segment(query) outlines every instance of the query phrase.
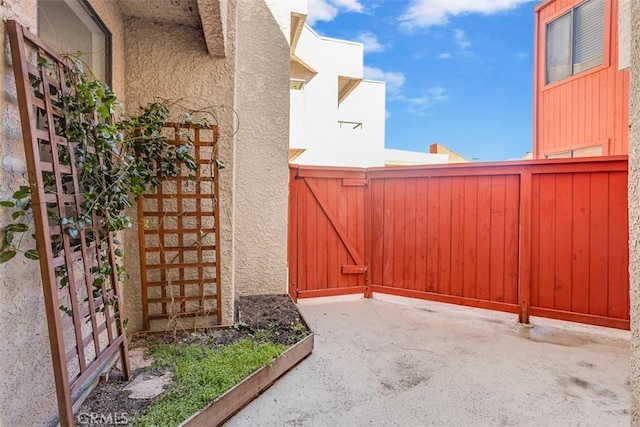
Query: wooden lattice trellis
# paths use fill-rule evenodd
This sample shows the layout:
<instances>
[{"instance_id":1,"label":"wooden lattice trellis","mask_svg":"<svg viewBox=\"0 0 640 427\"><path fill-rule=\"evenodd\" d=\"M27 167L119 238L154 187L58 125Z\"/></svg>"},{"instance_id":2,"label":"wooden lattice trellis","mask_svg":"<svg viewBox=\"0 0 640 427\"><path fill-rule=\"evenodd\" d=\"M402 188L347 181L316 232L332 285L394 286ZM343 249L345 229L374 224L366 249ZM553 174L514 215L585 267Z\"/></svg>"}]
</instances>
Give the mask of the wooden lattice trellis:
<instances>
[{"instance_id":1,"label":"wooden lattice trellis","mask_svg":"<svg viewBox=\"0 0 640 427\"><path fill-rule=\"evenodd\" d=\"M73 426L72 396L82 388L120 351L125 379L130 377L125 333L119 321L120 305L116 259L113 236L98 228L99 218L93 217L93 226L80 231L78 235L66 232L68 226L53 218L64 218L73 212L80 212L83 199L75 163L75 148L80 141L70 141L65 138L64 102L71 96L66 77L67 69L62 58L34 35L14 21L8 21L8 26L21 120L41 273L61 425ZM102 268L104 262L110 263L112 274L105 280L97 282L95 272Z\"/></svg>"},{"instance_id":2,"label":"wooden lattice trellis","mask_svg":"<svg viewBox=\"0 0 640 427\"><path fill-rule=\"evenodd\" d=\"M182 144L188 137L193 143L190 149L198 166L192 176L183 164L177 177L164 179L153 192L147 193L138 202L143 321L144 329L166 329L172 327L168 321L182 322L180 326L186 328L210 325L213 318L219 325L221 321L220 258L219 238L218 175L215 159L215 147L218 135L218 126L172 125L164 130L169 143Z\"/></svg>"}]
</instances>

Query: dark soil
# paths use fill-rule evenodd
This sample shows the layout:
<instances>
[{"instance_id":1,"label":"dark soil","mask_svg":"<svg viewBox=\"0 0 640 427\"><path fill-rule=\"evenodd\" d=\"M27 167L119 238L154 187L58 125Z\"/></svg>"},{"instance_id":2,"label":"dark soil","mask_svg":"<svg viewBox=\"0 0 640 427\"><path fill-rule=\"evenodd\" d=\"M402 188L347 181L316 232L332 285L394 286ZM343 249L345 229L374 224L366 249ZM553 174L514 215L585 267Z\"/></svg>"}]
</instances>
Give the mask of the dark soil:
<instances>
[{"instance_id":1,"label":"dark soil","mask_svg":"<svg viewBox=\"0 0 640 427\"><path fill-rule=\"evenodd\" d=\"M177 331L176 341L185 344L196 344L213 348L224 346L243 338L264 342L268 341L279 344L294 344L306 336L310 332L288 295L261 295L240 297L237 305L237 322L229 328L200 329L196 331ZM141 414L155 399L129 399L128 392L121 390L129 383L124 380L120 370L113 368L109 374L108 381L99 383L76 414L76 424L81 425L129 425L128 421L136 414ZM158 342L175 343L173 333L161 333L147 334L141 333L129 340L129 348L147 348ZM162 375L164 368L153 366L132 371L131 381L140 373L145 372Z\"/></svg>"}]
</instances>

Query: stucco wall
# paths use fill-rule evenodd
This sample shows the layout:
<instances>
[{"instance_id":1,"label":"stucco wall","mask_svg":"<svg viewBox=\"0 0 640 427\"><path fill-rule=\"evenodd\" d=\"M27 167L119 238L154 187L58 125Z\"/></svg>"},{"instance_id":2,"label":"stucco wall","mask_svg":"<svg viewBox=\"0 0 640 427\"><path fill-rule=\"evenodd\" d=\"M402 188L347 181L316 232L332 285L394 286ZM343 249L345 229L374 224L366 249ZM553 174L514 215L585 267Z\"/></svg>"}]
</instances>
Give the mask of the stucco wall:
<instances>
[{"instance_id":1,"label":"stucco wall","mask_svg":"<svg viewBox=\"0 0 640 427\"><path fill-rule=\"evenodd\" d=\"M7 264L0 264L0 356L0 365L2 369L0 376L0 426L30 426L49 425L57 420L57 407L44 303L38 264L19 256ZM8 199L19 185L24 185L26 169L18 109L6 30L3 22L1 37L4 48L0 66L3 89L0 99L0 112L3 124L0 133L0 200ZM37 0L12 0L0 2L0 14L4 23L8 19L16 19L32 32L37 33ZM118 11L114 4L106 0L91 0L92 5L110 30L113 37L114 52L122 51L122 29ZM123 96L123 55L116 55L113 59L114 73L113 79L114 87L119 96ZM0 223L5 223L9 220L4 210L0 210Z\"/></svg>"},{"instance_id":2,"label":"stucco wall","mask_svg":"<svg viewBox=\"0 0 640 427\"><path fill-rule=\"evenodd\" d=\"M234 1L228 3L228 55L224 58L215 58L207 54L202 32L197 28L168 24L163 25L139 19L122 20L116 4L109 0L89 0L92 6L112 33L113 59L113 87L130 111L155 98L178 99L195 106L211 105L220 126L219 157L228 165L221 173L220 185L223 304L223 323L233 322L233 299L237 293L283 293L286 289L286 273L288 113L289 105L288 73L289 49L283 32L263 0L241 1L242 22L236 24L239 9ZM37 264L18 257L9 264L0 264L0 361L0 425L48 425L56 419L57 408L43 299ZM14 81L10 66L8 42L2 30L5 51L0 68L4 91L0 103L3 125L0 135L0 199L8 198L17 186L24 184L25 163ZM130 320L130 331L141 328L137 233L133 231L125 234L126 260L132 280L125 284L125 314ZM35 32L37 19L36 0L16 0L0 3L0 13L4 19L17 19ZM0 220L6 220L6 214L0 210ZM240 32L243 38L236 44L236 37ZM236 49L242 54L242 58L236 57Z\"/></svg>"},{"instance_id":3,"label":"stucco wall","mask_svg":"<svg viewBox=\"0 0 640 427\"><path fill-rule=\"evenodd\" d=\"M220 133L218 153L227 166L220 173L220 209L222 292L223 324L233 323L233 299L238 294L281 293L286 292L286 253L288 172L287 165L288 145L289 47L283 32L263 0L244 0L240 2L229 1L227 16L227 56L223 58L213 57L207 54L201 30L180 25L162 24L135 18L126 20L125 61L127 65L126 89L127 107L131 111L157 97L200 107L208 105L217 116ZM141 329L139 269L137 237L126 239L127 267L132 278L125 290L125 308L131 330Z\"/></svg>"},{"instance_id":4,"label":"stucco wall","mask_svg":"<svg viewBox=\"0 0 640 427\"><path fill-rule=\"evenodd\" d=\"M630 102L629 111L630 128L629 132L629 182L628 186L630 255L630 282L631 346L630 388L631 392L631 425L636 426L640 425L640 3L633 0L631 15L632 28L631 33L631 69L629 98Z\"/></svg>"},{"instance_id":5,"label":"stucco wall","mask_svg":"<svg viewBox=\"0 0 640 427\"><path fill-rule=\"evenodd\" d=\"M2 369L0 376L0 425L43 425L53 420L56 413L56 401L45 313L38 264L17 256L11 263L0 264L0 344L0 365ZM0 199L8 199L18 186L27 184L23 176L26 170L13 72L11 66L9 43L4 23L8 19L15 19L36 33L37 13L36 0L24 0L16 2L3 2L0 7L3 23L1 36L4 48L0 66L3 89L0 104L3 125L0 135ZM0 213L2 224L11 221L3 208ZM27 388L24 384L33 384Z\"/></svg>"},{"instance_id":6,"label":"stucco wall","mask_svg":"<svg viewBox=\"0 0 640 427\"><path fill-rule=\"evenodd\" d=\"M287 217L289 124L289 45L281 29L263 0L243 0L238 3L237 76L236 108L239 116L239 124L237 149L235 198L237 203L236 210L235 247L237 253L235 285L239 295L286 293Z\"/></svg>"},{"instance_id":7,"label":"stucco wall","mask_svg":"<svg viewBox=\"0 0 640 427\"><path fill-rule=\"evenodd\" d=\"M233 211L233 191L235 170L234 153L237 135L233 132L238 125L233 112L234 103L235 41L235 4L231 3L228 10L227 58L211 57L207 52L201 29L175 24L160 24L137 18L126 19L125 61L127 65L126 86L127 109L133 113L140 106L159 98L171 100L181 100L190 107L200 107L211 106L210 110L216 114L220 128L219 157L227 164L220 174L221 245L224 323L231 323L233 315L233 259L232 255ZM139 259L137 232L132 229L125 238L126 265L131 278L124 289L125 313L129 320L130 331L140 330L142 326L140 302Z\"/></svg>"}]
</instances>

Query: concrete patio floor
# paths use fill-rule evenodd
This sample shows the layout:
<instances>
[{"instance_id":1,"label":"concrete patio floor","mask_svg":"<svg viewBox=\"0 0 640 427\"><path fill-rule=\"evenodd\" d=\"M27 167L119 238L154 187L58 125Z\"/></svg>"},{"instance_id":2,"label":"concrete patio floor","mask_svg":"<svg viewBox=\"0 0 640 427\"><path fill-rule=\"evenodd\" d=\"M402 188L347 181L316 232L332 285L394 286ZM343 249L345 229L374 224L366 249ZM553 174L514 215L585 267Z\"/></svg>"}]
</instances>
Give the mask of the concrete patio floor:
<instances>
[{"instance_id":1,"label":"concrete patio floor","mask_svg":"<svg viewBox=\"0 0 640 427\"><path fill-rule=\"evenodd\" d=\"M627 388L630 354L628 332L536 318L532 318L533 328L516 324L516 315L388 296L377 296L372 300L350 298L306 300L299 307L316 335L314 353L282 378L228 422L226 426L412 426L435 425L458 426L570 426L628 426L630 397Z\"/></svg>"}]
</instances>

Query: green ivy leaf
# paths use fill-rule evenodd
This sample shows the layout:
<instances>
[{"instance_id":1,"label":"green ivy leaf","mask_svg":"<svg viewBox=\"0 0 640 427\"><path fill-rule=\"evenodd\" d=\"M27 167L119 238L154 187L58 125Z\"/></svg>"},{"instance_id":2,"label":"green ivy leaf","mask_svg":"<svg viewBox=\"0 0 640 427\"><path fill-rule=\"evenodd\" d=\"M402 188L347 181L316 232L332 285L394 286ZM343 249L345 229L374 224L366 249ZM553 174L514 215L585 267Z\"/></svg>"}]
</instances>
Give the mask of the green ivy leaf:
<instances>
[{"instance_id":1,"label":"green ivy leaf","mask_svg":"<svg viewBox=\"0 0 640 427\"><path fill-rule=\"evenodd\" d=\"M27 187L22 187L18 191L14 192L12 197L15 199L20 200L29 197L30 193L29 188ZM25 188L27 189L25 190L24 188Z\"/></svg>"},{"instance_id":2,"label":"green ivy leaf","mask_svg":"<svg viewBox=\"0 0 640 427\"><path fill-rule=\"evenodd\" d=\"M28 230L28 226L26 224L22 223L17 223L13 224L10 224L4 228L6 231L15 232L24 232Z\"/></svg>"},{"instance_id":3,"label":"green ivy leaf","mask_svg":"<svg viewBox=\"0 0 640 427\"><path fill-rule=\"evenodd\" d=\"M29 259L32 260L37 260L39 259L39 255L38 251L34 249L30 249L30 250L25 251L24 256Z\"/></svg>"},{"instance_id":4,"label":"green ivy leaf","mask_svg":"<svg viewBox=\"0 0 640 427\"><path fill-rule=\"evenodd\" d=\"M101 276L96 276L92 284L93 287L96 288L100 288L102 285L104 281L104 278Z\"/></svg>"},{"instance_id":5,"label":"green ivy leaf","mask_svg":"<svg viewBox=\"0 0 640 427\"><path fill-rule=\"evenodd\" d=\"M0 254L0 263L4 263L10 260L16 256L16 251L14 250L8 250L1 253Z\"/></svg>"},{"instance_id":6,"label":"green ivy leaf","mask_svg":"<svg viewBox=\"0 0 640 427\"><path fill-rule=\"evenodd\" d=\"M20 211L16 211L12 213L12 219L15 220L25 215L25 211L21 210Z\"/></svg>"},{"instance_id":7,"label":"green ivy leaf","mask_svg":"<svg viewBox=\"0 0 640 427\"><path fill-rule=\"evenodd\" d=\"M0 206L12 208L13 207L15 207L15 203L11 201L0 201Z\"/></svg>"},{"instance_id":8,"label":"green ivy leaf","mask_svg":"<svg viewBox=\"0 0 640 427\"><path fill-rule=\"evenodd\" d=\"M68 316L71 317L73 316L73 311L67 307L62 305L58 308L62 311Z\"/></svg>"}]
</instances>

